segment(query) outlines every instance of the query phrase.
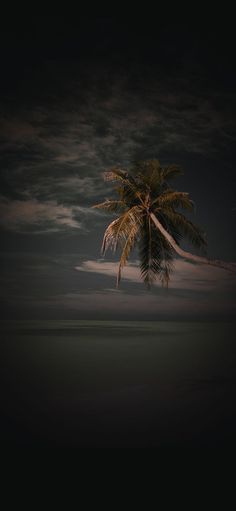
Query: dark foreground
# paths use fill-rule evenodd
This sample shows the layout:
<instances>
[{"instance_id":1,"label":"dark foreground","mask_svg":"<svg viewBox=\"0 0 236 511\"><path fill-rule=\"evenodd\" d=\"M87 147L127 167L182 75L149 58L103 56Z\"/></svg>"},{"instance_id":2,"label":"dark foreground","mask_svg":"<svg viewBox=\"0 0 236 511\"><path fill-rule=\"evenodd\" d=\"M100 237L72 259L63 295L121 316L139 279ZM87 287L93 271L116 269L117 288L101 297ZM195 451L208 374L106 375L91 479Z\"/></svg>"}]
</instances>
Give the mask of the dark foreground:
<instances>
[{"instance_id":1,"label":"dark foreground","mask_svg":"<svg viewBox=\"0 0 236 511\"><path fill-rule=\"evenodd\" d=\"M99 322L53 321L49 322L21 322L9 325L2 325L1 342L1 448L28 447L141 447L236 447L236 358L235 325L231 323L142 322Z\"/></svg>"}]
</instances>

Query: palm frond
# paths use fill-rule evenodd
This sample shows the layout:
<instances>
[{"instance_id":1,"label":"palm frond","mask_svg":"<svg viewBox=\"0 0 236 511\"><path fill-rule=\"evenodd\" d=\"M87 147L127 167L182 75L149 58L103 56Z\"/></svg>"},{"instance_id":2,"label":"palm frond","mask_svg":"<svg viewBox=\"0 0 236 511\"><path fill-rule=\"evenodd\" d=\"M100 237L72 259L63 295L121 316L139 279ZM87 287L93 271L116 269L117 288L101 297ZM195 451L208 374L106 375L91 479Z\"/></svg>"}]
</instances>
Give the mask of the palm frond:
<instances>
[{"instance_id":1,"label":"palm frond","mask_svg":"<svg viewBox=\"0 0 236 511\"><path fill-rule=\"evenodd\" d=\"M173 164L168 166L163 169L163 179L167 181L174 179L175 177L183 175L183 171L180 166Z\"/></svg>"},{"instance_id":2,"label":"palm frond","mask_svg":"<svg viewBox=\"0 0 236 511\"><path fill-rule=\"evenodd\" d=\"M171 218L164 214L164 210L163 209L159 210L159 209L154 213L159 217L160 217L162 225L166 229L168 233L170 233L173 238L178 245L179 245L183 238L183 234L178 228L177 224Z\"/></svg>"},{"instance_id":3,"label":"palm frond","mask_svg":"<svg viewBox=\"0 0 236 511\"><path fill-rule=\"evenodd\" d=\"M123 247L119 265L118 269L117 280L117 286L118 288L121 278L121 272L123 268L126 264L131 251L133 248L138 237L139 229L139 224L135 223L132 224L130 231L128 237L127 237Z\"/></svg>"},{"instance_id":4,"label":"palm frond","mask_svg":"<svg viewBox=\"0 0 236 511\"><path fill-rule=\"evenodd\" d=\"M176 207L180 207L184 209L192 210L194 205L192 200L189 197L189 193L185 192L179 192L174 190L168 189L165 191L156 198L152 203L156 207L170 207L174 208Z\"/></svg>"},{"instance_id":5,"label":"palm frond","mask_svg":"<svg viewBox=\"0 0 236 511\"><path fill-rule=\"evenodd\" d=\"M122 181L124 179L128 176L128 173L126 169L122 169L118 167L114 167L107 171L103 172L103 177L105 181L113 181L113 182L118 180Z\"/></svg>"},{"instance_id":6,"label":"palm frond","mask_svg":"<svg viewBox=\"0 0 236 511\"><path fill-rule=\"evenodd\" d=\"M168 285L168 283L173 262L173 250L171 246L158 230L151 224L150 217L146 217L143 221L143 223L140 234L139 247L141 277L149 290L151 285L156 279L158 277L161 281L163 285Z\"/></svg>"},{"instance_id":7,"label":"palm frond","mask_svg":"<svg viewBox=\"0 0 236 511\"><path fill-rule=\"evenodd\" d=\"M120 185L116 189L120 197L120 199L126 201L129 205L133 201L142 202L142 194L138 183L134 176L133 176L125 170L117 169L119 168L115 168L108 172L104 172L104 179L107 181L120 181Z\"/></svg>"},{"instance_id":8,"label":"palm frond","mask_svg":"<svg viewBox=\"0 0 236 511\"><path fill-rule=\"evenodd\" d=\"M134 206L124 213L118 218L109 224L105 232L102 245L102 254L106 254L105 253L109 247L114 251L116 250L118 243L122 246L126 241L129 236L130 232L134 225L140 226L139 225L141 221L142 209L140 206Z\"/></svg>"},{"instance_id":9,"label":"palm frond","mask_svg":"<svg viewBox=\"0 0 236 511\"><path fill-rule=\"evenodd\" d=\"M180 213L177 212L170 208L162 208L162 215L166 220L168 225L168 221L171 221L172 225L175 227L176 231L180 233L184 236L195 246L199 248L206 247L207 244L205 236L201 229Z\"/></svg>"},{"instance_id":10,"label":"palm frond","mask_svg":"<svg viewBox=\"0 0 236 511\"><path fill-rule=\"evenodd\" d=\"M132 207L134 205L138 205L143 200L141 191L134 185L129 181L129 182L122 184L122 186L119 186L115 189L121 201L123 201L128 207Z\"/></svg>"},{"instance_id":11,"label":"palm frond","mask_svg":"<svg viewBox=\"0 0 236 511\"><path fill-rule=\"evenodd\" d=\"M136 175L136 180L139 184L139 186L144 187L144 190L155 193L160 189L163 180L162 177L162 169L159 160L155 159L150 160L140 161L135 163L135 164L132 168L132 173Z\"/></svg>"},{"instance_id":12,"label":"palm frond","mask_svg":"<svg viewBox=\"0 0 236 511\"><path fill-rule=\"evenodd\" d=\"M120 200L107 200L102 203L92 206L93 209L101 209L106 211L109 212L117 213L123 211L126 207L126 205L124 201Z\"/></svg>"},{"instance_id":13,"label":"palm frond","mask_svg":"<svg viewBox=\"0 0 236 511\"><path fill-rule=\"evenodd\" d=\"M162 261L162 265L161 270L159 277L161 281L163 287L168 287L170 279L170 274L173 270L173 258L170 260L166 259Z\"/></svg>"}]
</instances>

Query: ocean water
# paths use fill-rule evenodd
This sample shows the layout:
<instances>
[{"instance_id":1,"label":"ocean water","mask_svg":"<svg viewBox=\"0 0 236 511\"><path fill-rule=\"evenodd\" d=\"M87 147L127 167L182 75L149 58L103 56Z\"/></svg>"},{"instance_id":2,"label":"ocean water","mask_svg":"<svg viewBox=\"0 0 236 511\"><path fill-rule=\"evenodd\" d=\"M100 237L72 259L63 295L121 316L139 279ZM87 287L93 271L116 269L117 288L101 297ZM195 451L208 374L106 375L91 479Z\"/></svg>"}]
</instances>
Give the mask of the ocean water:
<instances>
[{"instance_id":1,"label":"ocean water","mask_svg":"<svg viewBox=\"0 0 236 511\"><path fill-rule=\"evenodd\" d=\"M25 321L1 323L1 448L14 446L33 447L113 448L220 447L235 447L236 407L236 356L235 323L213 322L162 322L106 321Z\"/></svg>"}]
</instances>

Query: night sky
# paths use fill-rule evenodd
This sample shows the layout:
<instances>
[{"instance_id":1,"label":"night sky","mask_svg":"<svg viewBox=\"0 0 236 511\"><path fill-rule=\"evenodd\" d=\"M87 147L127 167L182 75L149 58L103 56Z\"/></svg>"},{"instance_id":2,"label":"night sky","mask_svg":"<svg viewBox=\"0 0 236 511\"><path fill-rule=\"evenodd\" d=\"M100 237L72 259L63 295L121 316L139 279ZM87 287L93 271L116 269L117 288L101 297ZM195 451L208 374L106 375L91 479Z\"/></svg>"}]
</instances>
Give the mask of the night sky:
<instances>
[{"instance_id":1,"label":"night sky","mask_svg":"<svg viewBox=\"0 0 236 511\"><path fill-rule=\"evenodd\" d=\"M185 175L174 182L177 189L189 192L196 205L196 211L190 218L206 232L209 257L236 262L235 225L236 214L235 165L236 116L234 34L226 25L181 23L151 20L117 19L113 17L64 19L64 17L45 17L34 17L27 23L5 23L1 33L0 159L1 297L1 315L2 319L197 319L229 319L235 314L235 277L223 270L177 260L168 291L157 282L151 292L147 292L139 276L136 252L125 270L120 289L115 288L118 255L108 253L105 259L101 258L100 250L104 228L113 218L90 208L94 204L111 196L111 186L103 181L102 173L115 165L127 166L136 160L158 158L162 164L176 163L183 167Z\"/></svg>"}]
</instances>

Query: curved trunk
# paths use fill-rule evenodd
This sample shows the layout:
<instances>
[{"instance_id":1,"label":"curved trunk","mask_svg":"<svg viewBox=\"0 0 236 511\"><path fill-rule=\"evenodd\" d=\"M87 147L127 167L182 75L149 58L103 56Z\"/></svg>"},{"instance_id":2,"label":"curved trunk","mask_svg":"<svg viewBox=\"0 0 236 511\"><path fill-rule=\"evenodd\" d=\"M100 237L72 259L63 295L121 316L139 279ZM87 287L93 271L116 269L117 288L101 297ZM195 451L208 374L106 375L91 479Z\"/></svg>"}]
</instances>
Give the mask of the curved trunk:
<instances>
[{"instance_id":1,"label":"curved trunk","mask_svg":"<svg viewBox=\"0 0 236 511\"><path fill-rule=\"evenodd\" d=\"M166 230L153 213L150 213L150 217L155 225L174 249L178 255L190 261L197 263L206 264L218 267L223 268L229 271L236 272L236 263L229 263L219 260L212 260L205 257L194 255L180 248L173 238Z\"/></svg>"}]
</instances>

